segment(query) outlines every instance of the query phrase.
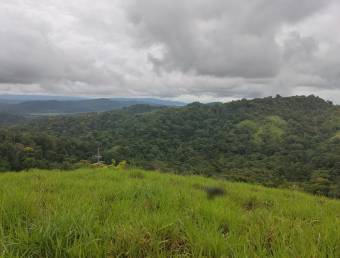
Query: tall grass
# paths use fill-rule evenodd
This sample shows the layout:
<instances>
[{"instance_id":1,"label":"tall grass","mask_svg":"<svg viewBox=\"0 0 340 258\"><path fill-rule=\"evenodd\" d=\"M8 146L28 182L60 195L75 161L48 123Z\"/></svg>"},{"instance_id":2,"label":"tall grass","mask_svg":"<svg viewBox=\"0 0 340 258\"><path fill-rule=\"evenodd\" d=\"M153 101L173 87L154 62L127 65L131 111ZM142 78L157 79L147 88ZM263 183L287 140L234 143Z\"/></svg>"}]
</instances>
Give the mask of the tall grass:
<instances>
[{"instance_id":1,"label":"tall grass","mask_svg":"<svg viewBox=\"0 0 340 258\"><path fill-rule=\"evenodd\" d=\"M36 171L0 174L0 256L9 257L187 257L340 257L340 202L323 198L286 190L271 189L253 185L223 182L195 176L187 177L134 170L84 169L72 172L50 171ZM209 199L205 190L208 187L220 188L224 190L224 195Z\"/></svg>"}]
</instances>

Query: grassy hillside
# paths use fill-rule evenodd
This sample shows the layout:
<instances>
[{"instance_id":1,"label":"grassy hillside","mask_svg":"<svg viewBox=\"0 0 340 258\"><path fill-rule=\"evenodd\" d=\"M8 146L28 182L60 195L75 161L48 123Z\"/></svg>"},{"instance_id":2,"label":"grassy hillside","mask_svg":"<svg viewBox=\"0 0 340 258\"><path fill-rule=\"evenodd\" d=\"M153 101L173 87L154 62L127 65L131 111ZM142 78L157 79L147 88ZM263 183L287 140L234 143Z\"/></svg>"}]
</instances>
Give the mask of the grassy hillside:
<instances>
[{"instance_id":1,"label":"grassy hillside","mask_svg":"<svg viewBox=\"0 0 340 258\"><path fill-rule=\"evenodd\" d=\"M167 257L175 256L206 257L340 257L340 201L331 200L292 191L273 189L240 183L231 183L195 176L180 176L135 170L93 169L83 169L71 172L49 171L37 170L29 172L0 174L0 256L7 257ZM212 198L208 198L206 191L217 190L225 195Z\"/></svg>"}]
</instances>

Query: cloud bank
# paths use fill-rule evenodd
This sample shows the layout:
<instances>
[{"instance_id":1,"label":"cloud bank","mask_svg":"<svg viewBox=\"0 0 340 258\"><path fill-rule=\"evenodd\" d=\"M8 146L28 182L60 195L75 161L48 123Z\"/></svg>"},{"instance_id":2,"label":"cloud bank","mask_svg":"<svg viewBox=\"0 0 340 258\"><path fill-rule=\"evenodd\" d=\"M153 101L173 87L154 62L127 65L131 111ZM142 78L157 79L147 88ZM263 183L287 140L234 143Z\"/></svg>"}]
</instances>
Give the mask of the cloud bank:
<instances>
[{"instance_id":1,"label":"cloud bank","mask_svg":"<svg viewBox=\"0 0 340 258\"><path fill-rule=\"evenodd\" d=\"M340 103L340 37L338 31L340 20L340 3L335 0L256 0L252 1L238 0L142 0L103 0L96 2L85 0L66 1L26 0L3 0L0 4L0 92L104 96L150 96L204 101L273 95L316 94Z\"/></svg>"}]
</instances>

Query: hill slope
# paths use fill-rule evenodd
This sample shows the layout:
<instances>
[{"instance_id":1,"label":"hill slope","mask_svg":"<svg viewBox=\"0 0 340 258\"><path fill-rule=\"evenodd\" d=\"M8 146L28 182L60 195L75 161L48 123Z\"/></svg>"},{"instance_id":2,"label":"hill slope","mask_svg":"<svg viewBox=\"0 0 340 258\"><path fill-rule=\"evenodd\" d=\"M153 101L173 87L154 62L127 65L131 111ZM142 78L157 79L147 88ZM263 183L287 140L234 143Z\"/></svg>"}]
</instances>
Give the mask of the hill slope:
<instances>
[{"instance_id":1,"label":"hill slope","mask_svg":"<svg viewBox=\"0 0 340 258\"><path fill-rule=\"evenodd\" d=\"M0 131L0 158L0 170L19 170L32 167L49 168L71 168L80 160L94 161L93 157L99 146L104 161L110 164L112 159L119 161L126 160L131 164L140 167L165 171L173 171L183 174L200 174L208 176L216 176L236 181L257 182L269 186L297 187L313 193L336 197L340 197L340 111L339 107L314 96L309 97L269 98L222 103L206 104L195 103L179 108L166 108L158 109L144 106L130 107L126 109L98 114L88 114L69 117L59 117L36 120L23 127Z\"/></svg>"},{"instance_id":2,"label":"hill slope","mask_svg":"<svg viewBox=\"0 0 340 258\"><path fill-rule=\"evenodd\" d=\"M176 256L205 257L340 257L340 202L286 190L276 190L258 186L220 181L194 176L187 177L141 171L141 170L85 169L72 172L37 171L26 173L9 173L0 175L0 255L7 257L164 257ZM216 187L225 191L225 195L208 199L204 189Z\"/></svg>"}]
</instances>

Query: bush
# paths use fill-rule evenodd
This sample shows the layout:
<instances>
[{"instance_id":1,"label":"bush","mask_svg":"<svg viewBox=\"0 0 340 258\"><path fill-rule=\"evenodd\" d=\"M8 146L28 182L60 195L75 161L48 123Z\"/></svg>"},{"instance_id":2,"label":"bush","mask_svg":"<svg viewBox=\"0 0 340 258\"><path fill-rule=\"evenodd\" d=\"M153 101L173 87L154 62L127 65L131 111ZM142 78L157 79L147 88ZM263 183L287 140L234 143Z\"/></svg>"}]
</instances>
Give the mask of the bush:
<instances>
[{"instance_id":1,"label":"bush","mask_svg":"<svg viewBox=\"0 0 340 258\"><path fill-rule=\"evenodd\" d=\"M123 161L120 161L118 165L115 167L118 169L126 169L127 167L127 161L125 160L121 160Z\"/></svg>"}]
</instances>

